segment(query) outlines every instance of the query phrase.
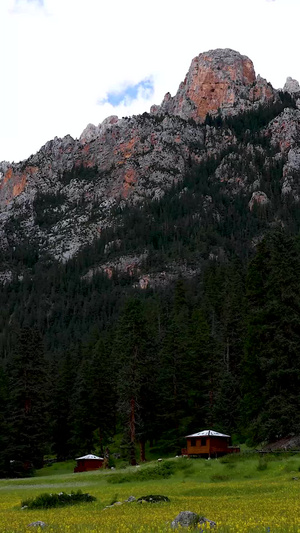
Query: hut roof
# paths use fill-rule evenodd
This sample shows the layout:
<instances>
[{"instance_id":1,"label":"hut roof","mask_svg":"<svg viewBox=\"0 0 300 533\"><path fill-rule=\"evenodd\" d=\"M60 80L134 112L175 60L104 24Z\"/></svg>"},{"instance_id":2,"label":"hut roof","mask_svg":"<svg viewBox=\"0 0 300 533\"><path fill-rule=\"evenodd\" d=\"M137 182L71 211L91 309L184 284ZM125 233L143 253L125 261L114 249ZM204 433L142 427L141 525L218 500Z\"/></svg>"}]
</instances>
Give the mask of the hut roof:
<instances>
[{"instance_id":1,"label":"hut roof","mask_svg":"<svg viewBox=\"0 0 300 533\"><path fill-rule=\"evenodd\" d=\"M79 457L75 459L76 461L81 460L85 460L83 459L90 460L103 460L103 458L92 454L89 454L81 457Z\"/></svg>"},{"instance_id":2,"label":"hut roof","mask_svg":"<svg viewBox=\"0 0 300 533\"><path fill-rule=\"evenodd\" d=\"M203 437L207 436L224 437L230 437L230 435L224 434L210 430L203 430L203 431L196 433L188 435L185 437Z\"/></svg>"}]
</instances>

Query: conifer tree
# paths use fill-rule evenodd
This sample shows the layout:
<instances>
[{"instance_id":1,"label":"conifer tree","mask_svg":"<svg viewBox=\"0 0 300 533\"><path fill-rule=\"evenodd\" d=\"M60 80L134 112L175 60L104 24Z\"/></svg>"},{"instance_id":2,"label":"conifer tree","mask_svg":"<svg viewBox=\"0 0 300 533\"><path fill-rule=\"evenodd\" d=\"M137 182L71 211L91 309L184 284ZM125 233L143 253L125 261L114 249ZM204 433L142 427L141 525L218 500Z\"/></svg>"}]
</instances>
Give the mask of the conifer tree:
<instances>
[{"instance_id":1,"label":"conifer tree","mask_svg":"<svg viewBox=\"0 0 300 533\"><path fill-rule=\"evenodd\" d=\"M13 356L8 369L9 416L8 421L11 427L11 437L9 447L10 460L21 462L26 469L41 467L43 463L43 456L49 445L49 421L48 417L49 397L49 384L47 368L41 337L38 331L26 327L21 330L18 337Z\"/></svg>"},{"instance_id":2,"label":"conifer tree","mask_svg":"<svg viewBox=\"0 0 300 533\"><path fill-rule=\"evenodd\" d=\"M144 442L146 429L144 423L146 406L143 400L151 392L148 388L148 380L151 370L149 366L150 341L148 337L143 307L141 301L136 298L130 298L126 303L121 314L118 325L113 350L114 357L118 364L118 378L117 382L118 404L118 409L124 430L125 441L128 441L130 461L132 465L136 464L135 445L140 441Z\"/></svg>"},{"instance_id":3,"label":"conifer tree","mask_svg":"<svg viewBox=\"0 0 300 533\"><path fill-rule=\"evenodd\" d=\"M188 395L188 409L191 419L187 431L196 431L205 426L209 419L209 382L210 368L212 361L213 342L210 333L208 324L202 310L197 308L192 313L190 328L190 337L189 356L188 360L189 368Z\"/></svg>"},{"instance_id":4,"label":"conifer tree","mask_svg":"<svg viewBox=\"0 0 300 533\"><path fill-rule=\"evenodd\" d=\"M244 274L240 264L236 261L232 261L232 265L227 265L224 271L224 281L222 289L222 297L223 301L220 316L220 335L219 350L217 368L217 388L215 396L214 413L214 418L216 426L221 431L229 433L236 431L239 425L240 407L241 396L240 389L240 383L241 361L243 352L245 332L245 319Z\"/></svg>"},{"instance_id":5,"label":"conifer tree","mask_svg":"<svg viewBox=\"0 0 300 533\"><path fill-rule=\"evenodd\" d=\"M186 287L184 282L181 278L176 284L174 296L174 303L168 320L160 356L160 373L159 378L160 400L159 416L160 418L161 432L165 433L165 439L169 441L170 449L178 452L180 438L185 430L190 416L190 412L188 408L190 389L190 385L189 381L190 375L190 313L187 298Z\"/></svg>"},{"instance_id":6,"label":"conifer tree","mask_svg":"<svg viewBox=\"0 0 300 533\"><path fill-rule=\"evenodd\" d=\"M286 436L292 432L300 433L300 402L299 398L300 370L300 263L298 250L294 240L283 231L278 230L263 240L257 247L256 256L249 265L247 283L248 313L248 325L244 361L243 387L244 397L242 403L245 427L251 428L249 434L253 441L270 440Z\"/></svg>"},{"instance_id":7,"label":"conifer tree","mask_svg":"<svg viewBox=\"0 0 300 533\"><path fill-rule=\"evenodd\" d=\"M114 435L116 430L116 404L117 400L116 393L116 368L111 356L111 347L113 340L110 334L106 335L102 334L92 349L91 366L92 373L91 378L91 401L95 431L97 432L97 444L100 448L100 452L103 456L105 446L107 446L108 438Z\"/></svg>"},{"instance_id":8,"label":"conifer tree","mask_svg":"<svg viewBox=\"0 0 300 533\"><path fill-rule=\"evenodd\" d=\"M91 398L91 373L92 371L90 361L86 359L83 359L78 370L75 382L74 392L72 396L72 408L71 412L72 426L72 447L75 454L82 454L93 453L95 445L92 407Z\"/></svg>"},{"instance_id":9,"label":"conifer tree","mask_svg":"<svg viewBox=\"0 0 300 533\"><path fill-rule=\"evenodd\" d=\"M8 420L8 387L7 376L1 366L0 369L0 477L5 477L9 476L10 472L10 458L8 452L11 431L11 427Z\"/></svg>"},{"instance_id":10,"label":"conifer tree","mask_svg":"<svg viewBox=\"0 0 300 533\"><path fill-rule=\"evenodd\" d=\"M51 403L52 405L51 414L53 421L53 450L56 454L58 460L63 461L70 457L72 452L71 441L71 425L72 399L77 368L74 358L68 351L66 354L61 355L61 360L54 365L54 370L56 377L54 388L51 395Z\"/></svg>"}]
</instances>

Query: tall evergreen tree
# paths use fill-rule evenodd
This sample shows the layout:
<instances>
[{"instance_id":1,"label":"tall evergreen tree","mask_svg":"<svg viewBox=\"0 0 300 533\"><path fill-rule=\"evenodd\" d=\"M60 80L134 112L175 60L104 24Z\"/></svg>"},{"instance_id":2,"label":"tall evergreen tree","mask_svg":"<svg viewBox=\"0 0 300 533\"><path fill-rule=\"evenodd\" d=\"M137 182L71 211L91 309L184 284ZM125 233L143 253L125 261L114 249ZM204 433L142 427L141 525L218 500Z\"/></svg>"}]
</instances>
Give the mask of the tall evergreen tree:
<instances>
[{"instance_id":1,"label":"tall evergreen tree","mask_svg":"<svg viewBox=\"0 0 300 533\"><path fill-rule=\"evenodd\" d=\"M108 439L114 435L116 428L116 404L117 400L116 393L116 368L111 356L112 344L113 340L111 334L105 335L103 334L97 341L92 350L91 367L92 371L91 380L91 401L93 412L94 425L98 440L98 446L100 446L100 453L104 454L104 447L107 446Z\"/></svg>"},{"instance_id":2,"label":"tall evergreen tree","mask_svg":"<svg viewBox=\"0 0 300 533\"><path fill-rule=\"evenodd\" d=\"M8 418L8 383L7 376L2 367L0 367L0 477L6 477L10 475L10 458L8 453L10 438L11 431L12 429L9 423Z\"/></svg>"},{"instance_id":3,"label":"tall evergreen tree","mask_svg":"<svg viewBox=\"0 0 300 533\"><path fill-rule=\"evenodd\" d=\"M92 398L92 383L93 367L89 358L83 358L77 371L72 398L71 421L71 446L73 451L76 455L79 454L93 453L96 443L94 432L95 428Z\"/></svg>"},{"instance_id":4,"label":"tall evergreen tree","mask_svg":"<svg viewBox=\"0 0 300 533\"><path fill-rule=\"evenodd\" d=\"M223 270L224 274L224 281L222 289L222 297L223 301L220 316L220 329L219 350L216 373L217 375L217 385L213 409L214 413L213 417L217 428L226 433L227 432L231 433L237 430L240 424L240 403L241 399L240 384L241 361L243 353L245 332L245 320L244 273L241 264L236 261L234 261Z\"/></svg>"},{"instance_id":5,"label":"tall evergreen tree","mask_svg":"<svg viewBox=\"0 0 300 533\"><path fill-rule=\"evenodd\" d=\"M49 397L49 377L41 337L38 331L29 328L25 328L20 331L12 359L8 369L9 416L8 420L12 429L9 450L11 460L20 462L26 466L41 467L43 463L43 456L49 445L49 421L48 417Z\"/></svg>"},{"instance_id":6,"label":"tall evergreen tree","mask_svg":"<svg viewBox=\"0 0 300 533\"><path fill-rule=\"evenodd\" d=\"M248 327L244 357L243 410L245 427L250 428L250 436L253 441L270 440L300 431L300 401L299 397L300 373L300 266L299 253L294 239L290 237L283 231L276 231L263 240L257 247L256 256L249 265L247 283L248 313Z\"/></svg>"},{"instance_id":7,"label":"tall evergreen tree","mask_svg":"<svg viewBox=\"0 0 300 533\"><path fill-rule=\"evenodd\" d=\"M213 341L209 330L209 326L202 310L197 308L192 313L190 325L190 339L188 363L189 367L188 394L188 411L190 414L190 422L187 431L196 431L205 426L209 421L209 410L210 404L209 389L209 378L211 370L213 346Z\"/></svg>"},{"instance_id":8,"label":"tall evergreen tree","mask_svg":"<svg viewBox=\"0 0 300 533\"><path fill-rule=\"evenodd\" d=\"M151 351L150 341L148 336L143 306L140 300L136 298L131 298L126 303L121 314L117 329L113 351L115 359L118 363L118 380L117 384L118 402L118 409L124 430L124 436L129 446L130 464L136 464L135 447L137 442L144 442L147 435L145 424L145 412L146 408L145 398L152 393L148 386L151 369L148 364L152 362L149 356Z\"/></svg>"},{"instance_id":9,"label":"tall evergreen tree","mask_svg":"<svg viewBox=\"0 0 300 533\"><path fill-rule=\"evenodd\" d=\"M189 402L190 386L189 380L190 374L190 318L190 312L187 297L185 282L181 279L177 283L175 289L173 306L168 320L160 356L160 373L159 378L160 400L159 416L161 425L160 429L164 434L170 445L170 449L176 451L180 446L180 439L190 420L190 412L188 406Z\"/></svg>"},{"instance_id":10,"label":"tall evergreen tree","mask_svg":"<svg viewBox=\"0 0 300 533\"><path fill-rule=\"evenodd\" d=\"M51 396L51 414L53 422L53 450L56 454L58 460L65 460L70 457L72 453L71 438L72 420L71 422L72 404L72 400L77 370L76 360L68 353L61 355L61 360L53 365L56 378L53 390Z\"/></svg>"}]
</instances>

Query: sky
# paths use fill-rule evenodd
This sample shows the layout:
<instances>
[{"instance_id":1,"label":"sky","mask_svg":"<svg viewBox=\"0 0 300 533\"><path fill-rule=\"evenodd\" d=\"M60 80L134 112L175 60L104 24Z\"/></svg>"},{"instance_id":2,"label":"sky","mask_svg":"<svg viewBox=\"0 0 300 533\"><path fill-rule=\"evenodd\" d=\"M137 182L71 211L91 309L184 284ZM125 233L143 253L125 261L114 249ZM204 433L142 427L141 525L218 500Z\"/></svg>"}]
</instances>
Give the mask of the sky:
<instances>
[{"instance_id":1,"label":"sky","mask_svg":"<svg viewBox=\"0 0 300 533\"><path fill-rule=\"evenodd\" d=\"M192 59L198 54L214 48L231 48L251 58L256 72L268 80L276 88L282 88L288 75L300 81L299 38L300 0L187 0L183 1L167 0L0 0L0 161L21 161L34 153L50 139L67 135L78 138L88 123L97 125L110 115L129 116L149 111L153 103L160 104L167 91L174 95L188 70Z\"/></svg>"}]
</instances>

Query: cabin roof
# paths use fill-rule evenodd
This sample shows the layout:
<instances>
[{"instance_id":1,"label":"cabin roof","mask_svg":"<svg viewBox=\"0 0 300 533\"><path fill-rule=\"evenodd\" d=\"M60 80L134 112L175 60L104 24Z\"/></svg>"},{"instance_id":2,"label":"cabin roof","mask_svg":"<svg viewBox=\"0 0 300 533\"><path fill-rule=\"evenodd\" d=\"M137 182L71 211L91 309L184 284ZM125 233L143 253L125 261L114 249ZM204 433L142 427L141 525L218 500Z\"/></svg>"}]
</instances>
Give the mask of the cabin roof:
<instances>
[{"instance_id":1,"label":"cabin roof","mask_svg":"<svg viewBox=\"0 0 300 533\"><path fill-rule=\"evenodd\" d=\"M81 460L85 460L83 459L90 460L103 460L103 458L92 454L89 454L81 457L79 457L75 459L76 461Z\"/></svg>"},{"instance_id":2,"label":"cabin roof","mask_svg":"<svg viewBox=\"0 0 300 533\"><path fill-rule=\"evenodd\" d=\"M191 437L202 437L207 436L224 437L230 437L230 435L220 433L215 431L209 430L203 430L203 431L192 434L186 436L186 438Z\"/></svg>"}]
</instances>

